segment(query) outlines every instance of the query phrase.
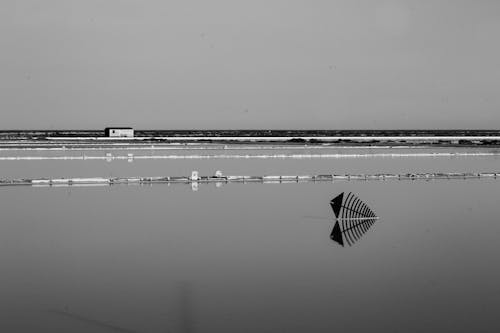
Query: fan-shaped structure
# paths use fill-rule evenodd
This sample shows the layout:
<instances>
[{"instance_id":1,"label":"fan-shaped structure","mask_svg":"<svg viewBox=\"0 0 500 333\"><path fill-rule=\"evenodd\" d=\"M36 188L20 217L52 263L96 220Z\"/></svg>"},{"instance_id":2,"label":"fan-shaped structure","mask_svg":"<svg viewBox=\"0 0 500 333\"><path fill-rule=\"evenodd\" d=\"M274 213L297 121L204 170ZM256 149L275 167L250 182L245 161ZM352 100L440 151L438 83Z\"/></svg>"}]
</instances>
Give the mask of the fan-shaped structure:
<instances>
[{"instance_id":1,"label":"fan-shaped structure","mask_svg":"<svg viewBox=\"0 0 500 333\"><path fill-rule=\"evenodd\" d=\"M336 218L335 224L331 233L330 238L336 242L343 246L346 242L350 247L356 242L368 231L378 218L374 212L362 201L350 192L345 197L343 192L329 202L331 206Z\"/></svg>"}]
</instances>

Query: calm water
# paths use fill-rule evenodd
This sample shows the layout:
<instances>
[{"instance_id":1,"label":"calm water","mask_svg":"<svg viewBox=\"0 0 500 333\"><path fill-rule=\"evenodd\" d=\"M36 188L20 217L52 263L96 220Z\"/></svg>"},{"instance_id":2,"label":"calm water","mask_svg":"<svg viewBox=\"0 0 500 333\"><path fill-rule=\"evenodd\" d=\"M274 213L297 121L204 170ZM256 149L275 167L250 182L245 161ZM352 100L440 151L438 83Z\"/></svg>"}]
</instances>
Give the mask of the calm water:
<instances>
[{"instance_id":1,"label":"calm water","mask_svg":"<svg viewBox=\"0 0 500 333\"><path fill-rule=\"evenodd\" d=\"M153 176L189 176L192 170L197 170L203 175L213 175L217 169L228 175L270 175L317 174L373 173L442 172L485 172L500 171L500 155L492 156L423 157L399 157L319 158L288 159L284 158L245 158L233 159L227 158L199 159L195 158L179 159L146 159L132 158L127 161L127 153L136 156L155 156L176 155L185 156L208 155L225 156L235 154L242 156L288 154L358 154L366 156L370 154L447 153L451 152L466 153L488 153L499 154L499 149L450 148L428 149L330 149L244 150L155 150L59 151L0 151L0 158L11 157L78 157L82 160L40 160L36 161L24 160L0 160L1 178L79 177L120 177ZM125 159L108 161L104 159L107 153L114 157L120 156ZM83 161L84 157L100 157L100 160L87 159Z\"/></svg>"},{"instance_id":2,"label":"calm water","mask_svg":"<svg viewBox=\"0 0 500 333\"><path fill-rule=\"evenodd\" d=\"M350 332L495 331L500 303L500 270L498 262L500 228L499 215L500 180L394 181L282 184L229 184L219 187L202 184L195 193L186 185L79 187L0 187L1 222L0 227L0 331L5 332L302 332ZM2 177L105 176L188 175L194 168L207 175L220 168L228 174L260 174L459 171L469 172L500 171L500 161L494 157L464 158L370 158L352 159L264 160L96 161L1 161ZM381 218L352 246L342 246L329 239L335 220L328 202L341 192L354 192Z\"/></svg>"}]
</instances>

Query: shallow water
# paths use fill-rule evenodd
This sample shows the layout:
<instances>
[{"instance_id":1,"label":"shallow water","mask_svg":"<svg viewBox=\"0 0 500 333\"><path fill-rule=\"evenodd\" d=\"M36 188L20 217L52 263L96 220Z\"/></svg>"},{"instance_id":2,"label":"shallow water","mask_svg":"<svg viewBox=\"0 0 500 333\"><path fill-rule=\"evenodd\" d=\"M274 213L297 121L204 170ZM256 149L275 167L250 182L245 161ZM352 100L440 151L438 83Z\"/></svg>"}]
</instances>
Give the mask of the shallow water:
<instances>
[{"instance_id":1,"label":"shallow water","mask_svg":"<svg viewBox=\"0 0 500 333\"><path fill-rule=\"evenodd\" d=\"M273 175L388 173L463 172L500 172L500 153L498 149L459 148L455 149L448 148L392 149L349 149L327 148L323 149L246 150L236 150L226 149L205 151L201 150L149 151L123 151L119 150L91 151L0 151L1 178L7 178L110 177L175 176L188 176L195 169L205 176L214 174L219 169L226 175L248 175L252 176ZM493 154L489 156L460 155L454 156L389 156L389 154L434 154L456 153L465 154ZM78 160L1 160L1 158L18 158L16 157L57 158L81 158ZM297 155L304 155L304 158L292 158ZM306 157L314 153L316 158ZM159 159L143 159L152 156ZM219 158L207 158L207 156L219 156ZM240 158L230 158L237 154ZM106 161L106 154L111 157Z\"/></svg>"},{"instance_id":2,"label":"shallow water","mask_svg":"<svg viewBox=\"0 0 500 333\"><path fill-rule=\"evenodd\" d=\"M0 286L0 330L8 332L51 331L91 332L327 332L350 332L495 331L500 300L500 270L496 260L500 252L498 215L499 179L470 180L338 182L333 183L201 185L196 193L187 185L76 187L0 187L0 250L2 282ZM121 176L156 175L188 175L193 168L205 174L221 168L227 174L263 174L371 172L500 171L498 158L407 158L224 160L137 161L1 161L4 177L47 176L106 176L105 170ZM380 217L353 245L343 247L330 239L335 217L328 202L341 192L353 192Z\"/></svg>"}]
</instances>

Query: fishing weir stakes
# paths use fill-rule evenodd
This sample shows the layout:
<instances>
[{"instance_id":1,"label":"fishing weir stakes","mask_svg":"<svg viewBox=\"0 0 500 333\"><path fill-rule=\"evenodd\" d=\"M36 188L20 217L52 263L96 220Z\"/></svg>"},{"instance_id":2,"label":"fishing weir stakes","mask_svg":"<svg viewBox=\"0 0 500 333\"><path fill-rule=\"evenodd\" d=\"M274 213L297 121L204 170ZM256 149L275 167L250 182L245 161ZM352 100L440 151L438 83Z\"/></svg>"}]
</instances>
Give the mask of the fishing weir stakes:
<instances>
[{"instance_id":1,"label":"fishing weir stakes","mask_svg":"<svg viewBox=\"0 0 500 333\"><path fill-rule=\"evenodd\" d=\"M352 174L338 175L334 174L326 175L278 175L256 176L224 176L219 170L212 176L200 176L197 171L193 171L191 176L169 177L171 176L159 177L117 177L105 178L101 177L89 178L51 178L29 179L0 179L0 186L14 186L18 185L33 186L51 186L96 185L141 184L169 183L195 184L202 183L292 183L315 182L352 181L395 180L434 180L471 179L496 178L500 177L500 172L480 173L417 173L395 174Z\"/></svg>"}]
</instances>

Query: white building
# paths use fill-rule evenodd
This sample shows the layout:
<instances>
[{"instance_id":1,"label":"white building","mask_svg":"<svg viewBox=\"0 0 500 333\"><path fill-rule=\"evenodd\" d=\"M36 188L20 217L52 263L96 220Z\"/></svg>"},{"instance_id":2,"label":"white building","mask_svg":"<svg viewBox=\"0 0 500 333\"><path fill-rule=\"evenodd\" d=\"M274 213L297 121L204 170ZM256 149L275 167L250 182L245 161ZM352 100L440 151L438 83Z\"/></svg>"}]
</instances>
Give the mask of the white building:
<instances>
[{"instance_id":1,"label":"white building","mask_svg":"<svg viewBox=\"0 0 500 333\"><path fill-rule=\"evenodd\" d=\"M133 128L129 127L109 127L105 128L105 136L110 137L134 137L134 132Z\"/></svg>"}]
</instances>

